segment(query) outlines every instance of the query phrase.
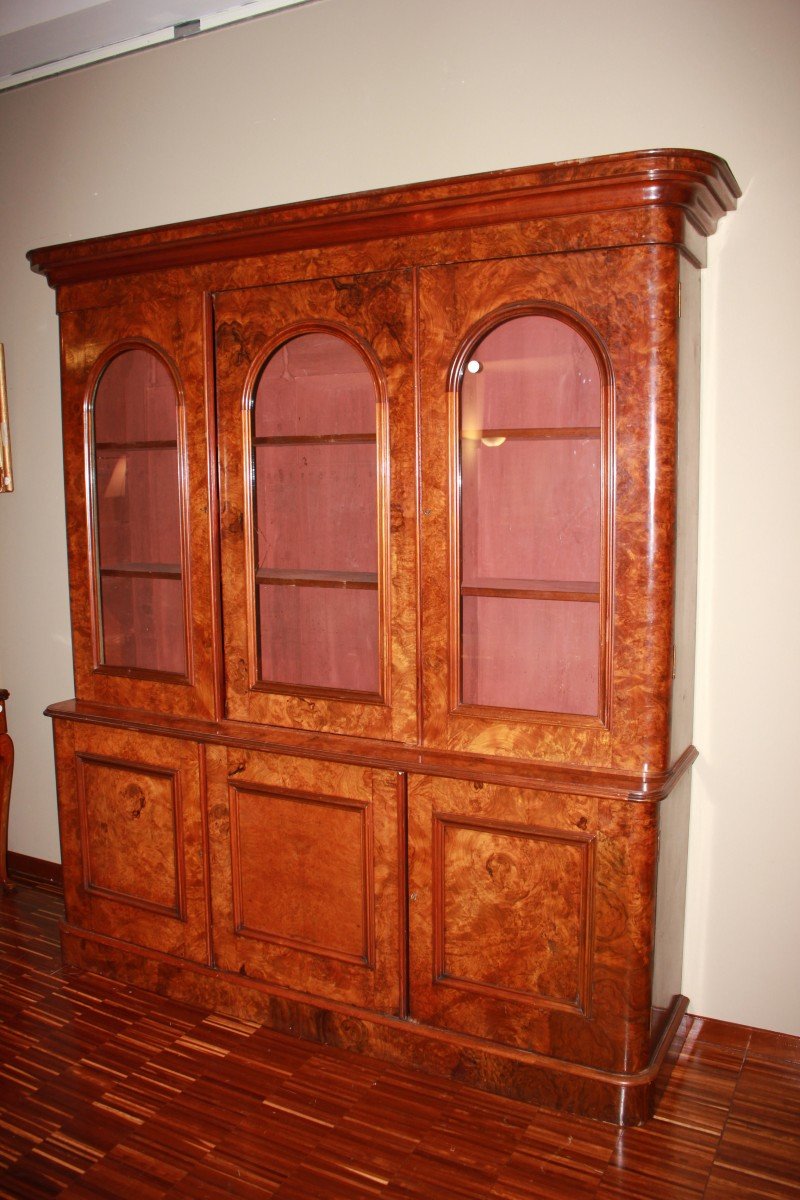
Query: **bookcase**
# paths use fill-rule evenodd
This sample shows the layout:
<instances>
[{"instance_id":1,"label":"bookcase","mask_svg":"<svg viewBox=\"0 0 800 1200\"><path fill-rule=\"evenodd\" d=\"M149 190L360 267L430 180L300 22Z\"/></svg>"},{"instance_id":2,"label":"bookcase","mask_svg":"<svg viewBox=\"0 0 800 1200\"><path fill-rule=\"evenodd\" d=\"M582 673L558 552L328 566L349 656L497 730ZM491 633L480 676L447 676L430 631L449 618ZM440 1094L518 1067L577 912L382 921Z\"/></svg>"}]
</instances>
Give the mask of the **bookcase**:
<instances>
[{"instance_id":1,"label":"bookcase","mask_svg":"<svg viewBox=\"0 0 800 1200\"><path fill-rule=\"evenodd\" d=\"M61 939L66 960L162 993L527 1100L629 1125L647 1119L685 1028L681 973L692 737L699 389L699 281L707 239L740 193L725 161L698 150L651 150L493 173L196 221L31 251L31 265L55 286L61 326L64 449L76 696L53 705L66 912Z\"/></svg>"}]
</instances>

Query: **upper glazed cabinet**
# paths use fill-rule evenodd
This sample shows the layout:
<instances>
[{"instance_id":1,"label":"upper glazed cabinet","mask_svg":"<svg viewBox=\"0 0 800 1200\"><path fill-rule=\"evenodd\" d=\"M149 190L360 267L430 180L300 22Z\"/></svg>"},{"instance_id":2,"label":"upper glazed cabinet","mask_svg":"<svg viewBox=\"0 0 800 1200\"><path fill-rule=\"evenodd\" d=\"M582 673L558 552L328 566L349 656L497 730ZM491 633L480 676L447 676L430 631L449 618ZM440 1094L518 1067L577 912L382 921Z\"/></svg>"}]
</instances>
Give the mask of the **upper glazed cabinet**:
<instances>
[{"instance_id":1,"label":"upper glazed cabinet","mask_svg":"<svg viewBox=\"0 0 800 1200\"><path fill-rule=\"evenodd\" d=\"M691 609L693 521L678 483L679 433L691 444L695 419L698 277L706 236L735 195L727 167L710 155L667 151L615 157L300 207L273 218L256 214L171 229L131 248L122 237L38 254L37 262L61 287L67 477L77 697L103 704L417 745L436 750L628 770L664 772L690 741L691 620L676 621L677 608ZM93 275L106 276L102 305L92 291Z\"/></svg>"}]
</instances>

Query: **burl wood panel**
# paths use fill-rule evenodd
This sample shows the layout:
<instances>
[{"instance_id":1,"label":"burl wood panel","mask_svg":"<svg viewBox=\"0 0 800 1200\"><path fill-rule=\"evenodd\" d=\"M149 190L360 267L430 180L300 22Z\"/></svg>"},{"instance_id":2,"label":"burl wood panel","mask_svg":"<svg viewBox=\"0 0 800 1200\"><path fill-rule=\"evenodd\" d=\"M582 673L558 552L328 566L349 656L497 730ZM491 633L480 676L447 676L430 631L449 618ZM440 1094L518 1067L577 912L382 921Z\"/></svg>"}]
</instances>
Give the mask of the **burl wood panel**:
<instances>
[{"instance_id":1,"label":"burl wood panel","mask_svg":"<svg viewBox=\"0 0 800 1200\"><path fill-rule=\"evenodd\" d=\"M651 1054L650 1011L657 817L652 806L608 801L587 795L559 796L549 792L411 775L409 782L409 893L410 1001L412 1017L425 1023L611 1071L640 1071Z\"/></svg>"},{"instance_id":2,"label":"burl wood panel","mask_svg":"<svg viewBox=\"0 0 800 1200\"><path fill-rule=\"evenodd\" d=\"M408 741L417 741L416 674L415 416L412 365L412 292L409 272L312 281L218 295L215 300L220 441L225 445L225 467L221 481L222 566L228 717L286 726ZM250 492L250 399L261 367L273 352L295 334L328 330L351 340L361 351L374 376L378 419L377 435L378 469L377 519L380 696L339 695L334 688L280 687L260 681L254 577L255 510Z\"/></svg>"},{"instance_id":3,"label":"burl wood panel","mask_svg":"<svg viewBox=\"0 0 800 1200\"><path fill-rule=\"evenodd\" d=\"M400 836L402 832L402 779L395 773L209 746L209 818L215 962L222 969L278 986L387 1012L398 1012L403 982Z\"/></svg>"},{"instance_id":4,"label":"burl wood panel","mask_svg":"<svg viewBox=\"0 0 800 1200\"><path fill-rule=\"evenodd\" d=\"M205 399L205 324L203 296L188 294L158 302L149 296L146 284L133 289L124 307L75 312L62 316L62 374L64 453L76 697L98 703L207 717L215 716L214 679L215 675L216 621L211 575L209 523L208 444ZM178 400L178 442L184 584L187 600L185 621L188 668L185 677L121 666L102 666L94 575L97 561L90 491L88 411L97 381L117 350L141 346L154 347L173 371Z\"/></svg>"},{"instance_id":5,"label":"burl wood panel","mask_svg":"<svg viewBox=\"0 0 800 1200\"><path fill-rule=\"evenodd\" d=\"M432 876L434 915L433 947L435 981L485 995L488 987L496 997L534 1001L583 1010L587 1002L588 924L592 909L592 837L488 819L483 821L433 815L433 853Z\"/></svg>"},{"instance_id":6,"label":"burl wood panel","mask_svg":"<svg viewBox=\"0 0 800 1200\"><path fill-rule=\"evenodd\" d=\"M241 935L370 966L374 966L374 930L371 899L374 892L372 838L372 815L367 802L269 787L231 786L231 842L235 875L234 898L234 926ZM268 885L259 887L256 881L261 871L268 875Z\"/></svg>"},{"instance_id":7,"label":"burl wood panel","mask_svg":"<svg viewBox=\"0 0 800 1200\"><path fill-rule=\"evenodd\" d=\"M179 845L178 834L182 817L180 795L175 771L133 764L122 764L82 753L76 756L84 881L84 888L93 893L101 893L113 900L135 903L180 918L185 917L185 898L178 858Z\"/></svg>"},{"instance_id":8,"label":"burl wood panel","mask_svg":"<svg viewBox=\"0 0 800 1200\"><path fill-rule=\"evenodd\" d=\"M420 271L420 358L422 406L423 522L422 536L424 744L457 750L639 770L664 770L670 765L669 715L674 590L676 353L678 256L672 249L655 247L450 266ZM610 392L607 401L609 428L602 458L605 519L600 594L601 690L605 697L599 717L515 712L459 704L456 683L458 663L458 482L453 442L458 427L454 369L487 325L518 313L516 306L559 305L586 323L608 365Z\"/></svg>"},{"instance_id":9,"label":"burl wood panel","mask_svg":"<svg viewBox=\"0 0 800 1200\"><path fill-rule=\"evenodd\" d=\"M204 836L201 808L201 767L198 747L186 742L56 721L54 725L65 894L68 920L74 926L97 931L147 948L206 962L209 958Z\"/></svg>"}]
</instances>

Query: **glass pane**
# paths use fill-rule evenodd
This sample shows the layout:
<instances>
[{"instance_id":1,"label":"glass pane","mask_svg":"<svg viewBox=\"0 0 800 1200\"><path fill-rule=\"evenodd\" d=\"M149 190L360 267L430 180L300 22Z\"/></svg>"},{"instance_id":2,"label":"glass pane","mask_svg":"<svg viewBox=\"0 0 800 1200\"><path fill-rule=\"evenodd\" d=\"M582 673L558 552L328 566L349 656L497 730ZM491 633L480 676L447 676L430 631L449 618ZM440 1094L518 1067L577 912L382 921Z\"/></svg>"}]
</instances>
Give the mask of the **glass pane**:
<instances>
[{"instance_id":1,"label":"glass pane","mask_svg":"<svg viewBox=\"0 0 800 1200\"><path fill-rule=\"evenodd\" d=\"M256 445L256 517L257 561L260 567L301 568L312 570L376 572L377 555L376 450L374 435L371 444L348 444Z\"/></svg>"},{"instance_id":2,"label":"glass pane","mask_svg":"<svg viewBox=\"0 0 800 1200\"><path fill-rule=\"evenodd\" d=\"M379 681L377 398L374 376L360 350L336 334L320 331L294 337L272 354L259 379L253 406L254 473L253 495L260 680L284 685L377 693Z\"/></svg>"},{"instance_id":3,"label":"glass pane","mask_svg":"<svg viewBox=\"0 0 800 1200\"><path fill-rule=\"evenodd\" d=\"M462 703L592 715L599 711L600 601L602 544L601 369L589 342L573 325L550 315L533 314L514 318L493 329L476 346L467 363L461 387L461 483Z\"/></svg>"},{"instance_id":4,"label":"glass pane","mask_svg":"<svg viewBox=\"0 0 800 1200\"><path fill-rule=\"evenodd\" d=\"M501 446L487 447L480 441L464 441L462 448L462 572L464 584L500 577L523 577L533 581L598 580L600 563L601 451L599 439L571 439L563 440L506 440Z\"/></svg>"},{"instance_id":5,"label":"glass pane","mask_svg":"<svg viewBox=\"0 0 800 1200\"><path fill-rule=\"evenodd\" d=\"M376 589L275 584L258 587L262 674L270 681L283 684L375 693L379 690L378 667L378 606Z\"/></svg>"},{"instance_id":6,"label":"glass pane","mask_svg":"<svg viewBox=\"0 0 800 1200\"><path fill-rule=\"evenodd\" d=\"M314 332L297 337L283 344L271 357L260 376L255 402L255 436L348 434L375 431L375 388L372 375L361 353L349 341L326 332Z\"/></svg>"},{"instance_id":7,"label":"glass pane","mask_svg":"<svg viewBox=\"0 0 800 1200\"><path fill-rule=\"evenodd\" d=\"M577 427L598 425L600 420L601 380L599 366L590 345L573 326L555 317L537 314L511 319L496 327L475 347L466 368L461 391L463 432L490 428Z\"/></svg>"},{"instance_id":8,"label":"glass pane","mask_svg":"<svg viewBox=\"0 0 800 1200\"><path fill-rule=\"evenodd\" d=\"M103 664L185 674L186 661L177 426L177 398L173 380L165 364L153 352L139 347L121 352L106 367L97 386L93 407L95 476L94 499L102 657Z\"/></svg>"},{"instance_id":9,"label":"glass pane","mask_svg":"<svg viewBox=\"0 0 800 1200\"><path fill-rule=\"evenodd\" d=\"M599 604L590 602L550 601L504 597L467 596L462 601L463 670L463 703L574 714L594 713L597 709L598 676Z\"/></svg>"},{"instance_id":10,"label":"glass pane","mask_svg":"<svg viewBox=\"0 0 800 1200\"><path fill-rule=\"evenodd\" d=\"M113 664L179 674L185 672L183 591L180 578L129 577L108 574L101 577L105 662Z\"/></svg>"}]
</instances>

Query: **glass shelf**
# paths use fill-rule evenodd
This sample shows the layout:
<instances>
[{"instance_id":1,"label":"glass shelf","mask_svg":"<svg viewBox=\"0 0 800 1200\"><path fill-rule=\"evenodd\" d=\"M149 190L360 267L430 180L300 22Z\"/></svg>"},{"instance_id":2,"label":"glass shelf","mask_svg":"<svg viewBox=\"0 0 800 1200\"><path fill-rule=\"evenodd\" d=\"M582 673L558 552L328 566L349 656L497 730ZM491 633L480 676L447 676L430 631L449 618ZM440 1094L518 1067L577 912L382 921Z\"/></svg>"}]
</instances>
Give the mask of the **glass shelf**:
<instances>
[{"instance_id":1,"label":"glass shelf","mask_svg":"<svg viewBox=\"0 0 800 1200\"><path fill-rule=\"evenodd\" d=\"M110 563L100 567L99 573L101 577L108 577L173 579L180 580L181 576L181 568L179 563Z\"/></svg>"},{"instance_id":2,"label":"glass shelf","mask_svg":"<svg viewBox=\"0 0 800 1200\"><path fill-rule=\"evenodd\" d=\"M600 582L577 581L530 580L498 578L477 580L463 583L461 589L462 596L491 596L524 599L553 599L577 602L600 602Z\"/></svg>"},{"instance_id":3,"label":"glass shelf","mask_svg":"<svg viewBox=\"0 0 800 1200\"><path fill-rule=\"evenodd\" d=\"M257 583L267 585L281 585L332 588L338 587L376 590L378 585L377 574L365 572L343 572L278 568L259 568L256 573Z\"/></svg>"}]
</instances>

